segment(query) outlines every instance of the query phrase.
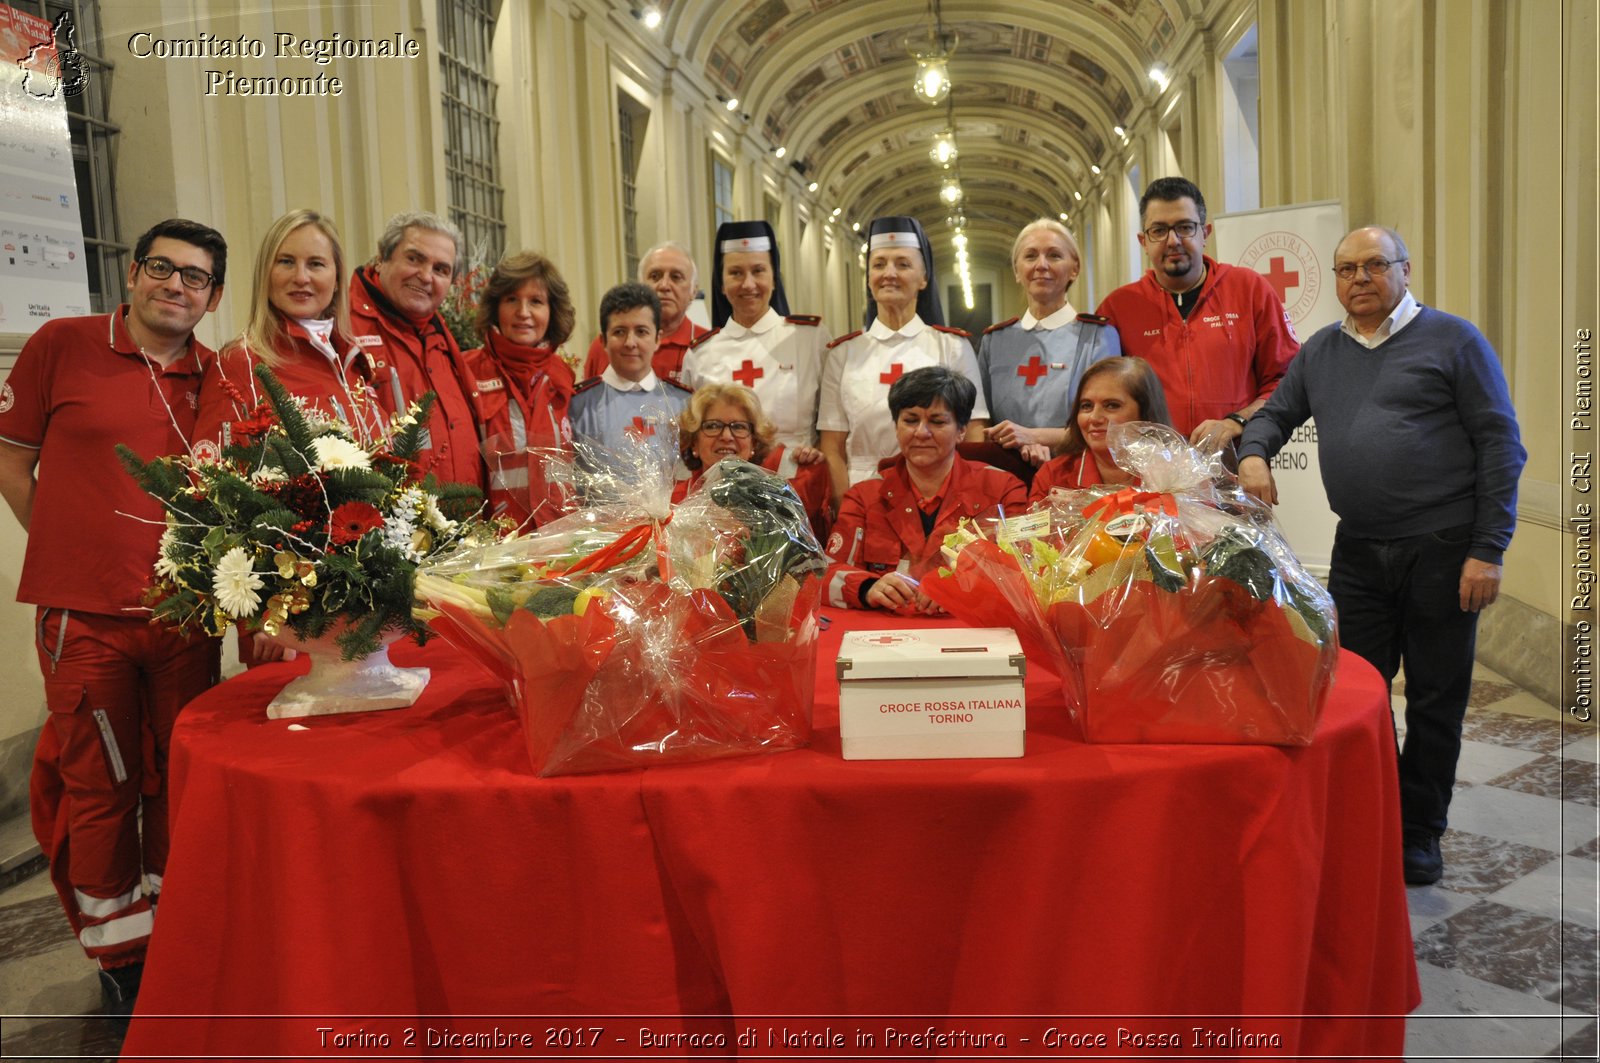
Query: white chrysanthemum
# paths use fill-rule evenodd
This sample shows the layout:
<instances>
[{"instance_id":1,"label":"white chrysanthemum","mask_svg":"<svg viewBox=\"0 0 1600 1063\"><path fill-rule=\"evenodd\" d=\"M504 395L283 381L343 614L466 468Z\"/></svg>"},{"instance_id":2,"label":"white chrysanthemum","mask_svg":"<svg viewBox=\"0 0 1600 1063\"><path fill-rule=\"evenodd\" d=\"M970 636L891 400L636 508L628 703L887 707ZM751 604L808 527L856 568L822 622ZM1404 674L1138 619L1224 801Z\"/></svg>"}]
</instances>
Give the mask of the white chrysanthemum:
<instances>
[{"instance_id":1,"label":"white chrysanthemum","mask_svg":"<svg viewBox=\"0 0 1600 1063\"><path fill-rule=\"evenodd\" d=\"M445 516L440 509L436 498L431 495L425 495L422 502L422 515L428 524L436 531L440 533L447 533L454 530L457 523Z\"/></svg>"},{"instance_id":2,"label":"white chrysanthemum","mask_svg":"<svg viewBox=\"0 0 1600 1063\"><path fill-rule=\"evenodd\" d=\"M164 530L158 545L158 554L154 567L156 574L162 578L173 579L177 576L179 569L178 563L171 558L169 552L178 541L176 529L169 523L168 527Z\"/></svg>"},{"instance_id":3,"label":"white chrysanthemum","mask_svg":"<svg viewBox=\"0 0 1600 1063\"><path fill-rule=\"evenodd\" d=\"M235 619L253 615L260 603L260 596L256 592L264 586L262 578L253 571L253 562L249 553L242 547L234 547L225 554L217 564L213 582L213 590L219 609Z\"/></svg>"},{"instance_id":4,"label":"white chrysanthemum","mask_svg":"<svg viewBox=\"0 0 1600 1063\"><path fill-rule=\"evenodd\" d=\"M348 440L331 435L318 437L311 442L316 459L316 466L319 471L325 471L344 468L365 469L370 468L369 456L363 449Z\"/></svg>"},{"instance_id":5,"label":"white chrysanthemum","mask_svg":"<svg viewBox=\"0 0 1600 1063\"><path fill-rule=\"evenodd\" d=\"M275 482L282 482L287 480L287 476L278 468L264 466L253 471L250 475L250 481L255 484L259 484Z\"/></svg>"}]
</instances>

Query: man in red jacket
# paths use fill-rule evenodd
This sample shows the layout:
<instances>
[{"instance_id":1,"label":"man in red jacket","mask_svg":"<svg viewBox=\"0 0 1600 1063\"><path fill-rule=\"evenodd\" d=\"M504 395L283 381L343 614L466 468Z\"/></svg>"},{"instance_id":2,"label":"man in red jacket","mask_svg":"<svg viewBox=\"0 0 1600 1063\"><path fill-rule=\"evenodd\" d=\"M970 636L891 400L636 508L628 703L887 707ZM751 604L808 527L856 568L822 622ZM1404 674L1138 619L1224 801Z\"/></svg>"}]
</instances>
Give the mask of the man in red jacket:
<instances>
[{"instance_id":1,"label":"man in red jacket","mask_svg":"<svg viewBox=\"0 0 1600 1063\"><path fill-rule=\"evenodd\" d=\"M48 714L35 751L29 795L33 828L67 917L86 955L98 962L105 1014L128 1017L138 990L168 849L166 766L170 734L180 708L217 681L218 642L150 624L145 598L165 527L163 509L122 469L114 447L123 442L144 459L190 451L202 372L213 355L192 333L203 316L221 301L227 246L218 231L193 221L169 218L140 236L127 278L128 302L109 315L51 319L27 340L0 392L0 493L28 534L17 599L34 605Z\"/></svg>"},{"instance_id":2,"label":"man in red jacket","mask_svg":"<svg viewBox=\"0 0 1600 1063\"><path fill-rule=\"evenodd\" d=\"M1141 231L1138 238L1153 267L1140 280L1113 290L1096 311L1116 328L1124 354L1141 356L1153 366L1166 395L1174 426L1204 450L1231 445L1243 431L1244 424L1272 393L1300 345L1284 305L1264 278L1250 269L1218 263L1202 253L1211 231L1201 190L1185 178L1165 177L1152 182L1140 200Z\"/></svg>"},{"instance_id":3,"label":"man in red jacket","mask_svg":"<svg viewBox=\"0 0 1600 1063\"><path fill-rule=\"evenodd\" d=\"M467 483L484 489L485 477L473 412L467 397L473 389L455 341L438 312L460 267L462 237L455 225L429 212L406 212L391 217L379 239L377 260L356 270L350 288L350 316L354 337L372 363L381 400L400 412L427 391L437 395L429 420L427 440L420 457L422 468L445 482Z\"/></svg>"}]
</instances>

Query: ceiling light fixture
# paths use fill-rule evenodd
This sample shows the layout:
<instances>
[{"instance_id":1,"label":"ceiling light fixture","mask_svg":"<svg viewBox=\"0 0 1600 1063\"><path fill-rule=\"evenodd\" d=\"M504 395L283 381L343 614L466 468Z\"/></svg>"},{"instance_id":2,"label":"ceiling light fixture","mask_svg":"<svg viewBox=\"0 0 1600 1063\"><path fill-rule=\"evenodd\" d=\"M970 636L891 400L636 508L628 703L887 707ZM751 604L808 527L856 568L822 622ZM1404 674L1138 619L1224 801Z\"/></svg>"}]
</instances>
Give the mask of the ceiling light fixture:
<instances>
[{"instance_id":1,"label":"ceiling light fixture","mask_svg":"<svg viewBox=\"0 0 1600 1063\"><path fill-rule=\"evenodd\" d=\"M1170 84L1170 76L1166 73L1162 67L1158 65L1151 68L1149 72L1149 76L1152 81L1156 83L1161 92L1165 92Z\"/></svg>"},{"instance_id":2,"label":"ceiling light fixture","mask_svg":"<svg viewBox=\"0 0 1600 1063\"><path fill-rule=\"evenodd\" d=\"M1091 164L1090 170L1093 174L1098 175L1102 173L1101 168L1096 164Z\"/></svg>"},{"instance_id":3,"label":"ceiling light fixture","mask_svg":"<svg viewBox=\"0 0 1600 1063\"><path fill-rule=\"evenodd\" d=\"M736 98L727 98L725 101L725 106L728 111L736 111L739 106L739 100Z\"/></svg>"},{"instance_id":4,"label":"ceiling light fixture","mask_svg":"<svg viewBox=\"0 0 1600 1063\"><path fill-rule=\"evenodd\" d=\"M633 8L630 12L632 16L650 30L656 30L662 23L662 14L658 7L652 4L639 8Z\"/></svg>"},{"instance_id":5,"label":"ceiling light fixture","mask_svg":"<svg viewBox=\"0 0 1600 1063\"><path fill-rule=\"evenodd\" d=\"M936 105L946 99L952 87L947 64L959 44L959 34L943 27L940 0L930 0L928 12L930 17L926 35L909 35L904 46L917 63L917 74L912 90L918 98L931 105Z\"/></svg>"},{"instance_id":6,"label":"ceiling light fixture","mask_svg":"<svg viewBox=\"0 0 1600 1063\"><path fill-rule=\"evenodd\" d=\"M811 181L808 186L808 191L813 193L817 191L819 187L818 181Z\"/></svg>"}]
</instances>

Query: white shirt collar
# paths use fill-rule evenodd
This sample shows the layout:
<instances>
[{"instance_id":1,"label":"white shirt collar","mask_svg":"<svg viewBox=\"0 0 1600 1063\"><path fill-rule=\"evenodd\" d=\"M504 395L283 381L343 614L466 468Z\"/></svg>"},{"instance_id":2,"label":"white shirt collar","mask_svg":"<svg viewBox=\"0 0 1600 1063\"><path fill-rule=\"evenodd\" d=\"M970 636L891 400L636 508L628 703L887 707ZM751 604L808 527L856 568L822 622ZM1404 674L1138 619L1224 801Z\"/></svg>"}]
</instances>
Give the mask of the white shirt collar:
<instances>
[{"instance_id":1,"label":"white shirt collar","mask_svg":"<svg viewBox=\"0 0 1600 1063\"><path fill-rule=\"evenodd\" d=\"M746 335L754 334L759 335L769 331L782 321L782 316L778 314L776 310L769 305L765 314L751 326L747 327L742 325L734 319L730 317L723 327L723 332L734 338L741 338Z\"/></svg>"},{"instance_id":2,"label":"white shirt collar","mask_svg":"<svg viewBox=\"0 0 1600 1063\"><path fill-rule=\"evenodd\" d=\"M1362 335L1351 316L1347 315L1341 326L1342 331L1369 349L1376 348L1397 333L1413 320L1422 307L1407 289L1393 311L1370 336Z\"/></svg>"},{"instance_id":3,"label":"white shirt collar","mask_svg":"<svg viewBox=\"0 0 1600 1063\"><path fill-rule=\"evenodd\" d=\"M306 332L311 345L336 365L340 363L340 357L331 344L333 324L332 319L294 319Z\"/></svg>"},{"instance_id":4,"label":"white shirt collar","mask_svg":"<svg viewBox=\"0 0 1600 1063\"><path fill-rule=\"evenodd\" d=\"M1043 319L1038 319L1033 316L1030 309L1025 311L1018 323L1023 330L1032 331L1037 329L1052 330L1059 328L1075 320L1078 313L1069 301L1059 309L1053 312Z\"/></svg>"},{"instance_id":5,"label":"white shirt collar","mask_svg":"<svg viewBox=\"0 0 1600 1063\"><path fill-rule=\"evenodd\" d=\"M623 378L615 371L614 367L608 365L601 375L603 381L609 386L617 390L625 392L638 391L654 391L659 384L659 379L651 370L639 381L630 381Z\"/></svg>"},{"instance_id":6,"label":"white shirt collar","mask_svg":"<svg viewBox=\"0 0 1600 1063\"><path fill-rule=\"evenodd\" d=\"M869 335L878 340L885 341L897 336L908 338L913 338L922 332L927 327L919 315L913 314L909 321L898 330L889 328L884 322L882 318L875 317L872 324L867 330Z\"/></svg>"}]
</instances>

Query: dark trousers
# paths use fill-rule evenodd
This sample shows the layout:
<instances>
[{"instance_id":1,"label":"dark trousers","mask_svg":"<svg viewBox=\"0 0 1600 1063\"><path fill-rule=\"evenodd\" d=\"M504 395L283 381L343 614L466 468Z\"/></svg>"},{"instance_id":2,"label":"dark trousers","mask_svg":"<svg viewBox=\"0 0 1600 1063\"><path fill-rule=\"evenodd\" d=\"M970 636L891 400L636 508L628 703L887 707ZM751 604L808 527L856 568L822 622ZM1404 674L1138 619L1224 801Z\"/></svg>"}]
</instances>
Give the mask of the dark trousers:
<instances>
[{"instance_id":1,"label":"dark trousers","mask_svg":"<svg viewBox=\"0 0 1600 1063\"><path fill-rule=\"evenodd\" d=\"M1404 665L1406 734L1399 758L1402 823L1405 831L1438 834L1445 830L1471 681L1477 614L1460 608L1459 581L1470 544L1471 526L1397 539L1361 539L1338 532L1333 547L1329 589L1337 607L1341 645L1371 662L1389 684Z\"/></svg>"}]
</instances>

